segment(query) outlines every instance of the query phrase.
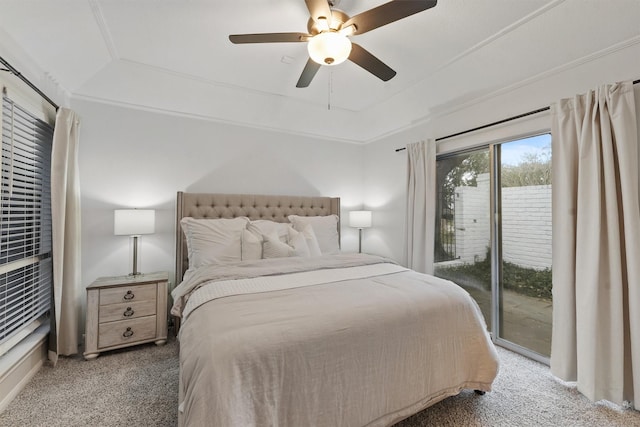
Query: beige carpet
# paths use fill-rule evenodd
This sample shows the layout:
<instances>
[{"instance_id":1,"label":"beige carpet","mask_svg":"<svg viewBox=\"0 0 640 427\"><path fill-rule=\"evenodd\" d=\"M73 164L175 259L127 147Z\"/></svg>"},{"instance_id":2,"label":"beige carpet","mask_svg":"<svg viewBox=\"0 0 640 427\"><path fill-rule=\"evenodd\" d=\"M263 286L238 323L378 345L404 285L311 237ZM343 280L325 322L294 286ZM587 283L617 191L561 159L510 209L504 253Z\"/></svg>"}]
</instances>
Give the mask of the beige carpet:
<instances>
[{"instance_id":1,"label":"beige carpet","mask_svg":"<svg viewBox=\"0 0 640 427\"><path fill-rule=\"evenodd\" d=\"M104 354L89 363L79 357L62 359L56 368L45 366L0 416L0 426L98 426L102 427L121 426L175 426L177 417L178 346L173 338L166 346L157 347L152 344ZM494 391L483 396L467 391L443 401L396 425L396 427L438 426L640 426L640 411L625 410L603 403L593 404L577 392L575 388L554 379L545 366L500 348L501 371L494 384Z\"/></svg>"}]
</instances>

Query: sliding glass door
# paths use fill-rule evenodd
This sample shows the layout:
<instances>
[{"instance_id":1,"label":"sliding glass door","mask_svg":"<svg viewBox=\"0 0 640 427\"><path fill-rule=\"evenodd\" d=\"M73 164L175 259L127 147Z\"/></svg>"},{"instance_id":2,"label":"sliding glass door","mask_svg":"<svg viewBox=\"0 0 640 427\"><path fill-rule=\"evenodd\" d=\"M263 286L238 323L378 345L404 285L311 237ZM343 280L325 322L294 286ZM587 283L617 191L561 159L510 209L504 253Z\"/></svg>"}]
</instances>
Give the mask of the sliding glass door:
<instances>
[{"instance_id":1,"label":"sliding glass door","mask_svg":"<svg viewBox=\"0 0 640 427\"><path fill-rule=\"evenodd\" d=\"M551 137L548 134L497 145L494 149L500 152L499 172L500 190L498 209L500 219L497 223L500 227L498 236L501 248L499 291L501 295L499 307L500 331L499 337L548 357L551 349L551 247Z\"/></svg>"},{"instance_id":2,"label":"sliding glass door","mask_svg":"<svg viewBox=\"0 0 640 427\"><path fill-rule=\"evenodd\" d=\"M481 308L493 337L496 342L545 362L550 354L551 320L551 136L546 134L439 157L437 164L437 182L438 190L435 253L435 275L454 281L466 289L476 300Z\"/></svg>"},{"instance_id":3,"label":"sliding glass door","mask_svg":"<svg viewBox=\"0 0 640 427\"><path fill-rule=\"evenodd\" d=\"M490 328L492 313L490 234L490 193L489 148L484 148L479 150L469 151L445 157L437 161L437 189L436 212L435 255L435 275L454 281L468 291L478 303Z\"/></svg>"}]
</instances>

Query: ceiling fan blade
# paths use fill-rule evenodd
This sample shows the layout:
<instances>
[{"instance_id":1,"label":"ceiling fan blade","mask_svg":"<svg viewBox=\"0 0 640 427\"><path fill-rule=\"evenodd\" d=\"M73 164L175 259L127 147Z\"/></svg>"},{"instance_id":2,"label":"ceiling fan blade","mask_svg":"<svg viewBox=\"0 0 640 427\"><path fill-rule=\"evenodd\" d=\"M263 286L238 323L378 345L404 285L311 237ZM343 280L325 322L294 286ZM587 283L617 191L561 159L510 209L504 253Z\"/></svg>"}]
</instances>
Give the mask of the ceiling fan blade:
<instances>
[{"instance_id":1,"label":"ceiling fan blade","mask_svg":"<svg viewBox=\"0 0 640 427\"><path fill-rule=\"evenodd\" d=\"M343 28L354 24L356 28L354 34L361 34L420 12L436 6L438 0L395 0L361 13L352 17L343 24Z\"/></svg>"},{"instance_id":2,"label":"ceiling fan blade","mask_svg":"<svg viewBox=\"0 0 640 427\"><path fill-rule=\"evenodd\" d=\"M315 62L310 58L309 58L295 87L301 88L308 87L314 77L319 69L320 69L321 65Z\"/></svg>"},{"instance_id":3,"label":"ceiling fan blade","mask_svg":"<svg viewBox=\"0 0 640 427\"><path fill-rule=\"evenodd\" d=\"M352 49L348 59L374 75L384 81L388 81L396 75L396 72L358 44L352 43Z\"/></svg>"},{"instance_id":4,"label":"ceiling fan blade","mask_svg":"<svg viewBox=\"0 0 640 427\"><path fill-rule=\"evenodd\" d=\"M302 42L307 41L310 35L305 33L264 33L260 34L250 34L230 35L229 39L233 44L256 43L268 43L291 42Z\"/></svg>"},{"instance_id":5,"label":"ceiling fan blade","mask_svg":"<svg viewBox=\"0 0 640 427\"><path fill-rule=\"evenodd\" d=\"M331 18L331 10L329 4L327 0L305 0L308 9L311 17L314 21L318 22L320 18L324 18L329 22Z\"/></svg>"}]
</instances>

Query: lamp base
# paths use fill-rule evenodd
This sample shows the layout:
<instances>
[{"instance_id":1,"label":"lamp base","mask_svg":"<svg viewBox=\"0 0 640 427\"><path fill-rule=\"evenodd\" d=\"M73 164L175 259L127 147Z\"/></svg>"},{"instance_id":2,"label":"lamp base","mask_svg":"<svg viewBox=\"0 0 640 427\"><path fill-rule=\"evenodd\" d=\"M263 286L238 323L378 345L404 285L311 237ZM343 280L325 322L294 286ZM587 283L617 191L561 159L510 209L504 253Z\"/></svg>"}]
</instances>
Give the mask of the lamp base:
<instances>
[{"instance_id":1,"label":"lamp base","mask_svg":"<svg viewBox=\"0 0 640 427\"><path fill-rule=\"evenodd\" d=\"M137 276L143 274L137 270L138 252L138 244L139 236L133 236L133 271L128 275L131 276Z\"/></svg>"}]
</instances>

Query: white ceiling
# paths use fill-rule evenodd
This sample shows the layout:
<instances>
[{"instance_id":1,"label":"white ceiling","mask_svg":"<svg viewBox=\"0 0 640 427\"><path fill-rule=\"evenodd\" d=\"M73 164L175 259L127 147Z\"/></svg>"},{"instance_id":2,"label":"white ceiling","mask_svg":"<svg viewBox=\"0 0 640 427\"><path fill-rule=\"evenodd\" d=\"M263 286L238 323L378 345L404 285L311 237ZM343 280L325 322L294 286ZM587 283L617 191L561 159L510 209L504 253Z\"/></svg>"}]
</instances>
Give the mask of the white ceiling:
<instances>
[{"instance_id":1,"label":"white ceiling","mask_svg":"<svg viewBox=\"0 0 640 427\"><path fill-rule=\"evenodd\" d=\"M294 87L307 59L306 43L253 44L235 45L228 41L228 34L271 32L305 32L309 13L303 0L39 0L0 0L0 34L8 37L75 98L198 117L218 121L352 142L367 142L429 118L433 114L484 97L504 87L535 79L551 70L560 70L631 43L640 43L640 0L439 0L435 7L352 39L397 71L395 78L385 83L352 63L322 68L307 89ZM386 2L382 0L342 0L338 7L351 16Z\"/></svg>"}]
</instances>

